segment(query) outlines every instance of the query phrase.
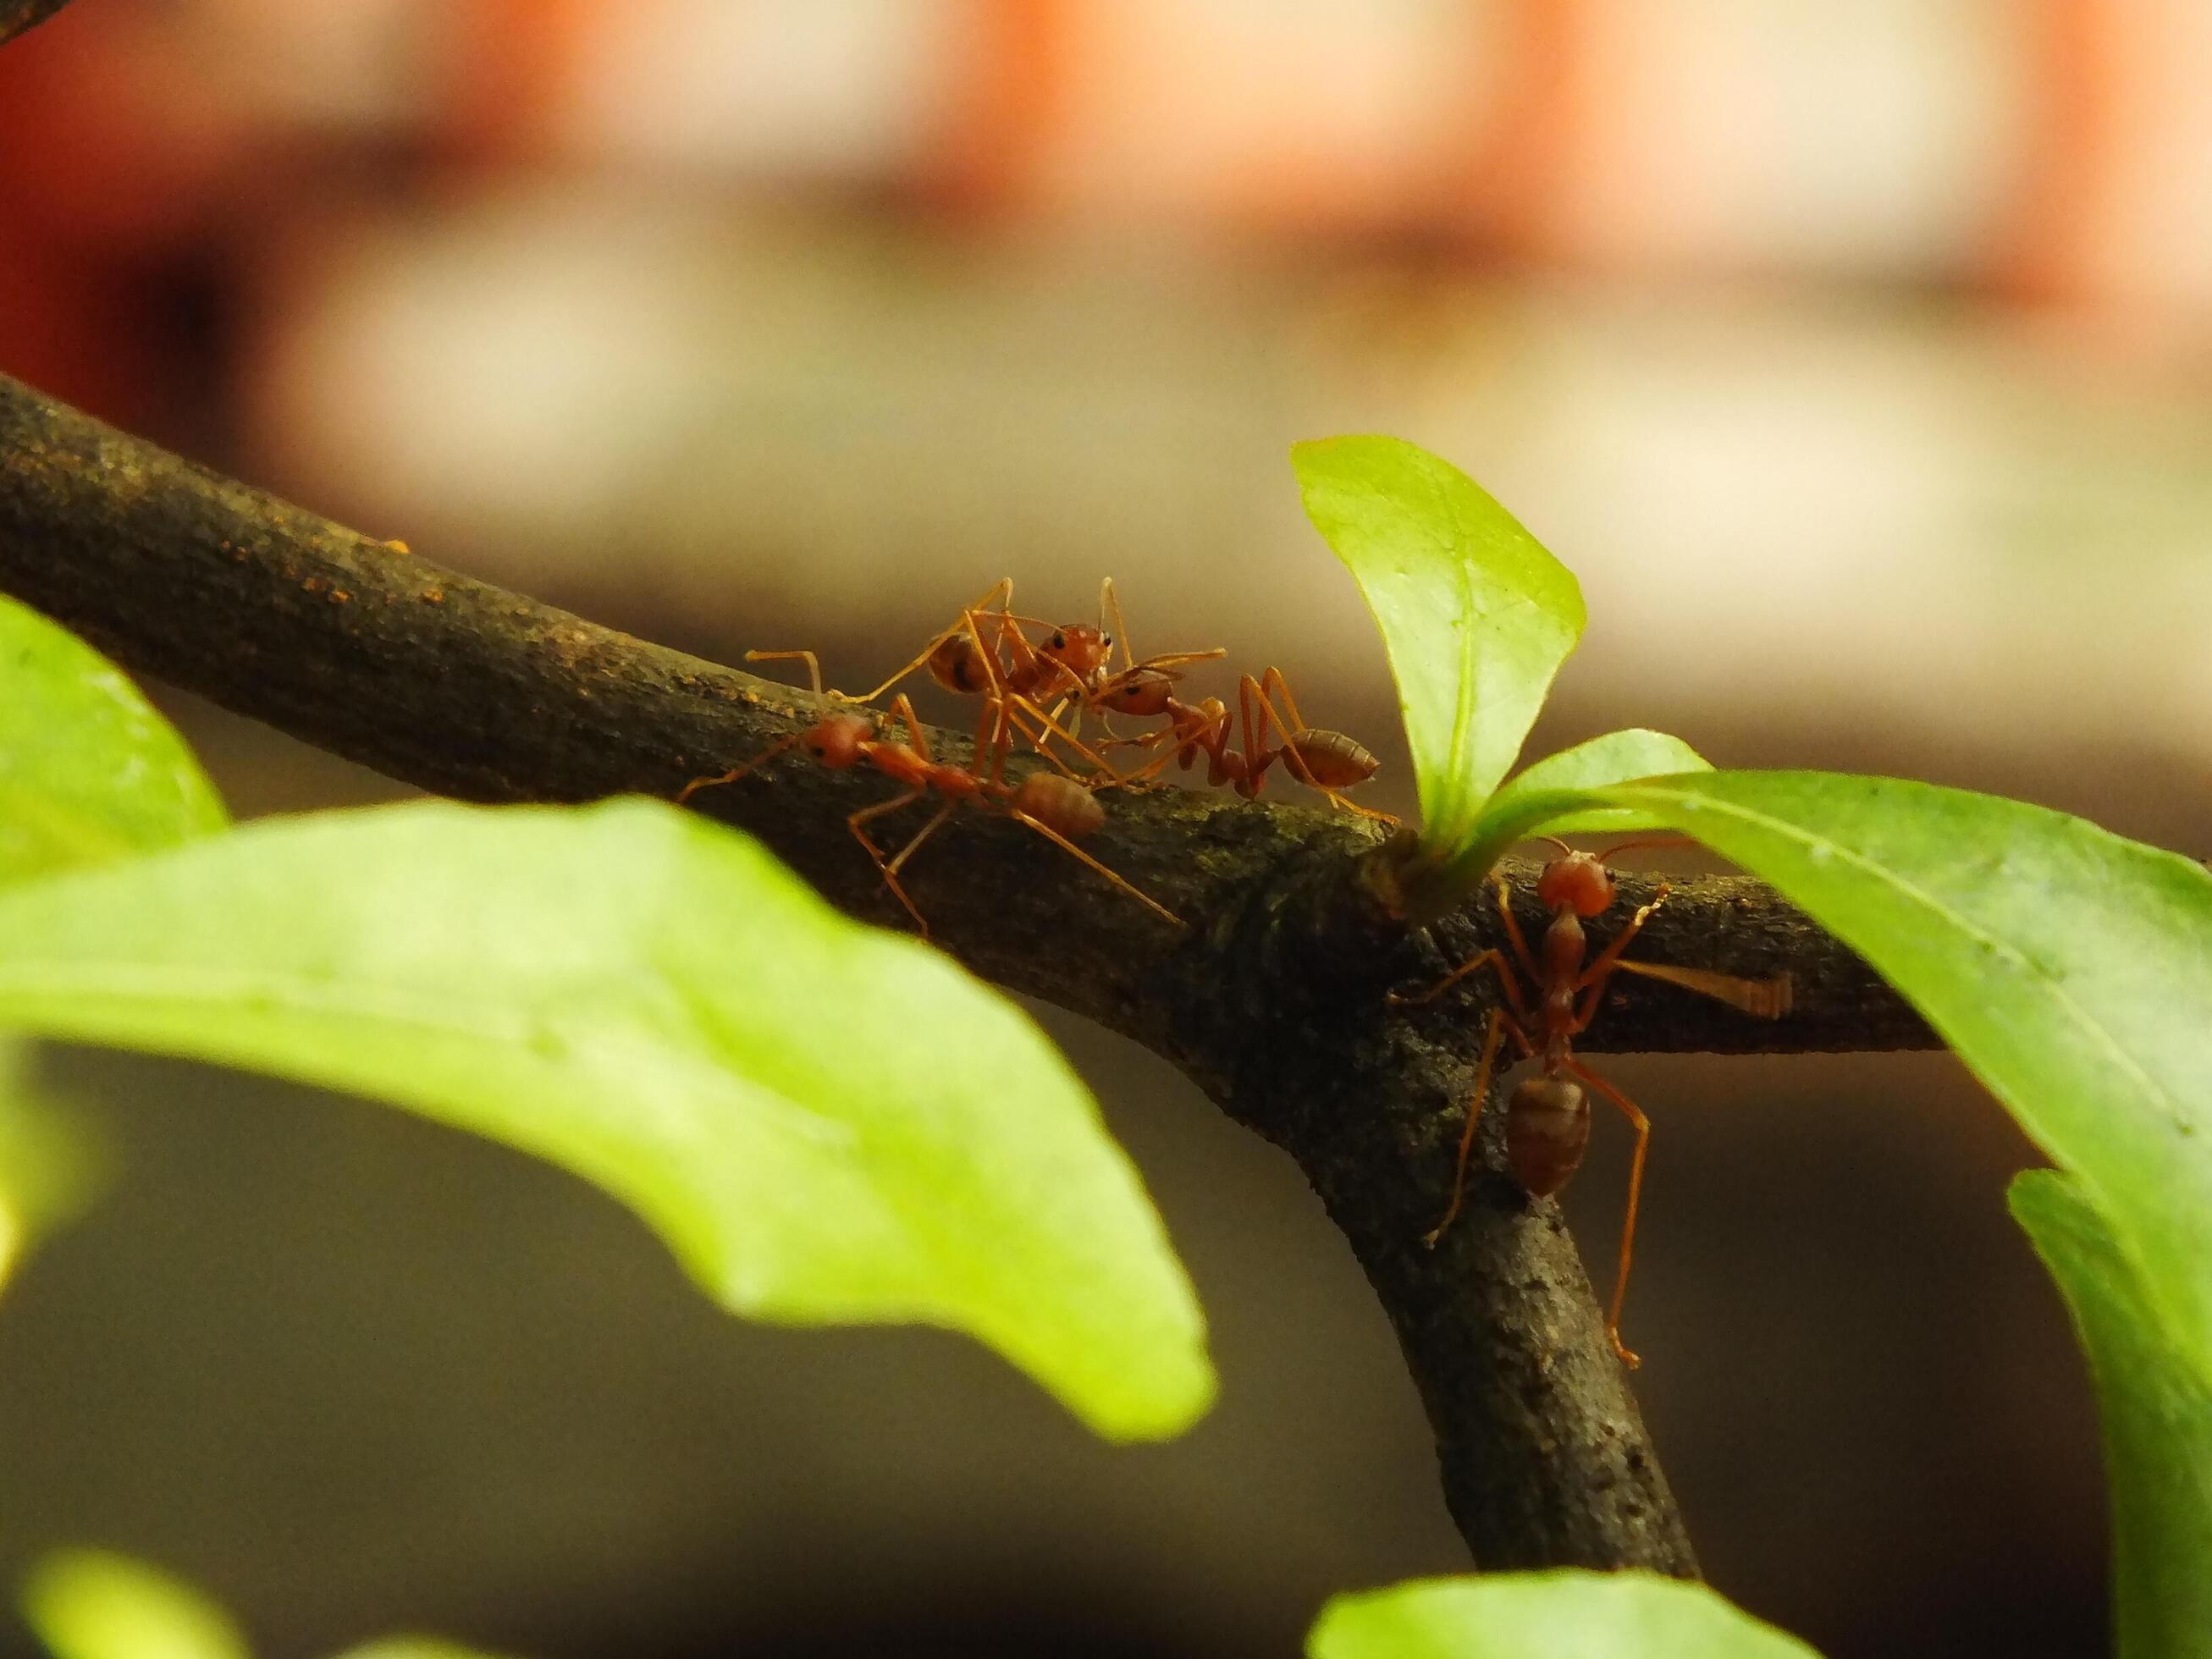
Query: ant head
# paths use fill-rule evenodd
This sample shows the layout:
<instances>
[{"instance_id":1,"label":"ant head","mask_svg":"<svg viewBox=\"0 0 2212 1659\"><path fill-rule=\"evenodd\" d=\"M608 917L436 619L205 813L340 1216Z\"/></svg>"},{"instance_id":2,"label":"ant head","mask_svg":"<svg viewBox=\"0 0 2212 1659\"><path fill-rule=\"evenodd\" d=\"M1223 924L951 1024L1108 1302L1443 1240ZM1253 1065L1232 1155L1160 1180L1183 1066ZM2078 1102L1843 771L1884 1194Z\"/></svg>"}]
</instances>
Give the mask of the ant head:
<instances>
[{"instance_id":1,"label":"ant head","mask_svg":"<svg viewBox=\"0 0 2212 1659\"><path fill-rule=\"evenodd\" d=\"M830 716L808 729L800 738L802 745L821 763L834 769L849 769L859 762L862 746L873 734L873 726L867 719L852 714Z\"/></svg>"},{"instance_id":2,"label":"ant head","mask_svg":"<svg viewBox=\"0 0 2212 1659\"><path fill-rule=\"evenodd\" d=\"M1042 653L1061 665L1087 685L1103 670L1109 658L1114 641L1102 629L1085 624L1075 623L1056 628L1040 648Z\"/></svg>"},{"instance_id":3,"label":"ant head","mask_svg":"<svg viewBox=\"0 0 2212 1659\"><path fill-rule=\"evenodd\" d=\"M1600 915L1613 903L1615 892L1613 879L1598 858L1587 852L1568 849L1544 867L1537 884L1540 902L1553 909L1569 908L1580 917L1591 918Z\"/></svg>"}]
</instances>

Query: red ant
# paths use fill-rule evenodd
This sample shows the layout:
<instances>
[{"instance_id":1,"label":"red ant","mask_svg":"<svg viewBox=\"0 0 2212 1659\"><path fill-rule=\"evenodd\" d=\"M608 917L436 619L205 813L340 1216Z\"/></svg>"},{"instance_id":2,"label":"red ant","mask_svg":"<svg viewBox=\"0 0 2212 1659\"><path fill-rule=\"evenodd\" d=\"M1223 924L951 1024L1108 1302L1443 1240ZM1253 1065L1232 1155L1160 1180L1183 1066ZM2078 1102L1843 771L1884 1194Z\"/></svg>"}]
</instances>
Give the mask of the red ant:
<instances>
[{"instance_id":1,"label":"red ant","mask_svg":"<svg viewBox=\"0 0 2212 1659\"><path fill-rule=\"evenodd\" d=\"M1510 1036L1524 1057L1538 1060L1540 1071L1515 1086L1506 1103L1507 1160L1515 1176L1533 1196L1547 1198L1560 1189L1581 1164L1590 1130L1586 1087L1604 1097L1627 1117L1636 1133L1616 1283L1607 1317L1607 1333L1621 1361L1633 1368L1639 1358L1620 1341L1620 1330L1650 1131L1649 1119L1622 1091L1572 1057L1571 1041L1591 1024L1610 975L1623 970L1668 982L1723 1001L1755 1017L1775 1019L1790 1011L1792 987L1787 973L1759 981L1716 972L1627 960L1621 954L1670 891L1666 884L1587 965L1584 922L1611 907L1616 886L1605 865L1614 854L1638 847L1679 844L1673 840L1628 842L1594 855L1547 836L1560 852L1539 875L1538 897L1553 913L1542 940L1541 963L1533 956L1511 909L1507 884L1499 878L1495 894L1514 959L1494 948L1480 952L1418 997L1391 996L1395 1002L1427 1002L1462 979L1487 966L1496 970L1504 1004L1492 1008L1457 1156L1451 1198L1443 1218L1423 1241L1432 1249L1462 1209L1479 1115L1487 1094L1502 1034ZM1514 972L1515 962L1538 994L1533 1000Z\"/></svg>"},{"instance_id":2,"label":"red ant","mask_svg":"<svg viewBox=\"0 0 2212 1659\"><path fill-rule=\"evenodd\" d=\"M1373 754L1347 733L1307 727L1279 668L1269 667L1258 680L1243 675L1238 683L1243 753L1232 748L1229 712L1221 700L1209 697L1193 707L1173 695L1180 677L1169 665L1224 654L1218 649L1131 660L1120 603L1109 578L1101 589L1102 629L1088 631L1103 640L1103 617L1109 606L1123 642L1124 668L1110 675L1104 672L1105 650L1095 650L1079 663L1058 649L1062 637L1057 631L1042 652L1063 661L1080 687L1079 706L1140 719L1167 718L1168 726L1145 738L1112 741L1168 750L1128 781L1140 781L1164 769L1170 754L1188 770L1201 750L1208 756L1210 784L1231 783L1247 799L1258 797L1267 771L1279 757L1298 779L1338 805L1362 815L1395 823L1389 815L1357 805L1340 793L1372 777L1380 763ZM1282 740L1268 748L1264 738L1271 731Z\"/></svg>"},{"instance_id":3,"label":"red ant","mask_svg":"<svg viewBox=\"0 0 2212 1659\"><path fill-rule=\"evenodd\" d=\"M1270 666L1258 680L1247 674L1239 678L1239 708L1243 748L1241 754L1232 745L1229 712L1220 700L1208 697L1194 708L1174 696L1172 678L1140 665L1104 683L1091 700L1106 711L1141 718L1167 717L1170 726L1145 738L1126 740L1143 745L1165 747L1186 770L1201 750L1208 756L1211 784L1231 783L1247 799L1258 797L1267 769L1279 758L1299 781L1327 797L1332 804L1386 823L1396 822L1389 815L1351 801L1340 793L1372 777L1380 763L1371 751L1345 732L1307 727L1279 669ZM1164 753L1136 775L1141 780L1164 768L1170 753ZM1272 748L1265 741L1271 732L1282 740Z\"/></svg>"},{"instance_id":4,"label":"red ant","mask_svg":"<svg viewBox=\"0 0 2212 1659\"><path fill-rule=\"evenodd\" d=\"M680 805L701 789L736 781L787 749L799 745L833 770L867 764L904 786L901 793L850 814L848 827L875 862L890 889L913 917L922 937L928 938L929 927L898 879L901 867L963 800L984 802L1047 838L1178 928L1182 920L1073 843L1104 823L1104 811L1083 785L1054 773L1032 774L1016 787L933 757L909 699L902 694L893 702L890 719L906 726L905 743L881 738L870 718L854 714L832 714L782 739L752 759L721 775L694 780L678 796ZM864 829L868 821L902 807L933 792L945 798L944 805L896 853L887 859ZM821 696L819 671L811 653L793 653L808 659L816 693Z\"/></svg>"},{"instance_id":5,"label":"red ant","mask_svg":"<svg viewBox=\"0 0 2212 1659\"><path fill-rule=\"evenodd\" d=\"M1012 738L1017 732L1060 772L1074 775L1048 745L1056 735L1110 781L1126 781L1112 765L1058 720L1072 696L1079 711L1092 689L1104 679L1115 641L1103 623L1110 602L1118 623L1121 611L1109 578L1102 586L1100 623L1059 624L1042 642L1032 643L1023 628L1049 626L1040 620L1010 611L1012 580L1006 577L968 606L915 657L866 694L829 693L836 700L870 703L918 669L927 669L937 684L959 695L981 696L983 702L975 738L976 757L989 756L988 774L1000 779ZM1149 659L1149 669L1224 654L1218 649ZM793 657L813 662L805 652L748 652L748 662ZM1054 697L1060 699L1049 711L1042 705Z\"/></svg>"}]
</instances>

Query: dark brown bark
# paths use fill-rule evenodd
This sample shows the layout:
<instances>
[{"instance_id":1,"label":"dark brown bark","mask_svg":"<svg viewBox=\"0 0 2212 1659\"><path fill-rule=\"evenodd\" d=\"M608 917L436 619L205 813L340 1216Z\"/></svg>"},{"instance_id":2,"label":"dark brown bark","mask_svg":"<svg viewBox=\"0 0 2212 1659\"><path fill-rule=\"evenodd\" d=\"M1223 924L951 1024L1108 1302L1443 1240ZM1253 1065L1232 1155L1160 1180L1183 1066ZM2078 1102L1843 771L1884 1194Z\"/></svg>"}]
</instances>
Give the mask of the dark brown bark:
<instances>
[{"instance_id":1,"label":"dark brown bark","mask_svg":"<svg viewBox=\"0 0 2212 1659\"><path fill-rule=\"evenodd\" d=\"M1494 1112L1467 1213L1437 1251L1419 1242L1443 1207L1486 984L1461 1000L1402 1012L1384 1000L1389 987L1422 982L1499 934L1488 900L1413 935L1377 910L1359 873L1380 843L1365 825L1310 809L1176 790L1105 795L1109 821L1088 848L1189 923L1176 930L1013 823L966 813L912 866L910 887L943 945L986 978L1092 1017L1173 1059L1231 1116L1286 1149L1310 1177L1389 1313L1435 1427L1450 1510L1484 1566L1639 1565L1694 1575L1695 1560L1572 1247L1551 1203L1531 1201L1501 1170ZM74 628L126 664L411 784L475 801L580 801L629 791L671 797L689 780L756 754L813 714L808 695L636 640L433 564L167 454L0 376L0 588ZM1787 966L1799 983L1797 1012L1768 1025L1663 986L1622 981L1584 1048L1786 1052L1932 1047L1925 1026L1855 958L1757 882L1714 878L1684 883L1647 928L1638 955L1758 975ZM701 793L699 808L757 836L840 905L876 921L902 921L845 828L845 815L892 792L880 775L825 771L791 751L743 782ZM1629 878L1601 939L1650 888ZM1533 922L1529 866L1507 866Z\"/></svg>"}]
</instances>

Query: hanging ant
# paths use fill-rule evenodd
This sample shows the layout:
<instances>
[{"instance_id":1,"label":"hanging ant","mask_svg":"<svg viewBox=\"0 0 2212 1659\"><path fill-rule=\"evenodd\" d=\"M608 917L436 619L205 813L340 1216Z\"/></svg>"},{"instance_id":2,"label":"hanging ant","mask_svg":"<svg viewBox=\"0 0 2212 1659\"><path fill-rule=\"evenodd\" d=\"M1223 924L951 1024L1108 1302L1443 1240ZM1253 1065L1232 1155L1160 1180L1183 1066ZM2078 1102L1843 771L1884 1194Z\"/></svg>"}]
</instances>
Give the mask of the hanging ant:
<instances>
[{"instance_id":1,"label":"hanging ant","mask_svg":"<svg viewBox=\"0 0 2212 1659\"><path fill-rule=\"evenodd\" d=\"M1607 1317L1607 1333L1621 1361L1633 1368L1639 1358L1621 1343L1620 1331L1650 1132L1649 1119L1622 1091L1572 1056L1571 1043L1593 1021L1611 975L1622 970L1668 982L1723 1001L1757 1018L1778 1018L1790 1010L1793 987L1787 973L1759 981L1711 971L1624 959L1623 951L1669 894L1666 884L1587 964L1584 922L1611 907L1616 885L1604 865L1620 852L1674 842L1632 841L1593 855L1547 836L1560 852L1539 875L1538 897L1552 912L1540 960L1531 952L1511 909L1507 884L1499 878L1495 895L1513 957L1494 948L1481 951L1419 996L1390 995L1394 1003L1425 1003L1484 966L1495 969L1504 1002L1492 1010L1456 1160L1452 1193L1445 1214L1423 1241L1432 1249L1462 1209L1478 1118L1489 1089L1502 1033L1540 1069L1513 1088L1506 1104L1507 1160L1516 1177L1534 1197L1548 1197L1563 1188L1582 1161L1590 1127L1586 1088L1602 1096L1625 1115L1636 1133L1616 1282Z\"/></svg>"},{"instance_id":2,"label":"hanging ant","mask_svg":"<svg viewBox=\"0 0 2212 1659\"><path fill-rule=\"evenodd\" d=\"M903 786L901 793L849 814L847 823L926 939L929 927L899 880L900 869L963 800L988 805L1042 835L1173 925L1184 926L1179 918L1073 843L1103 825L1104 811L1083 785L1054 773L1032 774L1014 787L962 765L936 760L908 698L902 693L893 701L889 721L905 725L907 738L903 743L879 737L873 720L856 714L835 714L781 739L748 762L720 775L692 780L677 797L680 805L701 789L737 781L789 747L804 747L819 763L836 770L866 764ZM868 822L933 793L945 797L944 805L895 854L887 859L864 828ZM811 653L793 653L809 660L816 695L821 696L819 670Z\"/></svg>"}]
</instances>

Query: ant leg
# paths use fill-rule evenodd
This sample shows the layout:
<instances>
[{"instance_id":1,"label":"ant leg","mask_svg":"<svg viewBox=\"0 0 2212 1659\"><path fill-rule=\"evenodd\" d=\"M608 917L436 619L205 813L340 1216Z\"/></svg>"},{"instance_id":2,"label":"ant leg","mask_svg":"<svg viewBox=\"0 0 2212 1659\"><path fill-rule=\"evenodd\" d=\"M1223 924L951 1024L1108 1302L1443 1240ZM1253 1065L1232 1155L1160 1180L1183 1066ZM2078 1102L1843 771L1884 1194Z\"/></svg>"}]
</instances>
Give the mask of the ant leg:
<instances>
[{"instance_id":1,"label":"ant leg","mask_svg":"<svg viewBox=\"0 0 2212 1659\"><path fill-rule=\"evenodd\" d=\"M959 632L963 622L957 620L933 637L917 656L870 691L860 696L835 692L829 694L835 702L872 702L911 674L926 665L936 649ZM994 600L1002 607L1011 605L1012 579L1004 578L972 605L963 608L963 620L969 611L989 611Z\"/></svg>"},{"instance_id":2,"label":"ant leg","mask_svg":"<svg viewBox=\"0 0 2212 1659\"><path fill-rule=\"evenodd\" d=\"M948 800L925 824L889 861L883 870L885 878L895 884L898 872L924 842L953 814L957 803Z\"/></svg>"},{"instance_id":3,"label":"ant leg","mask_svg":"<svg viewBox=\"0 0 2212 1659\"><path fill-rule=\"evenodd\" d=\"M773 651L748 650L744 659L748 663L784 659L799 659L806 664L810 675L811 689L817 696L823 696L821 672L816 653L808 650L792 650Z\"/></svg>"},{"instance_id":4,"label":"ant leg","mask_svg":"<svg viewBox=\"0 0 2212 1659\"><path fill-rule=\"evenodd\" d=\"M1424 992L1414 995L1402 995L1395 991L1388 994L1387 1000L1396 1006L1411 1006L1431 1002L1453 985L1486 966L1494 967L1504 1000L1516 1019L1526 1024L1532 1022L1517 981L1504 953L1494 948L1480 952Z\"/></svg>"},{"instance_id":5,"label":"ant leg","mask_svg":"<svg viewBox=\"0 0 2212 1659\"><path fill-rule=\"evenodd\" d=\"M1496 880L1494 890L1498 910L1516 958L1530 983L1539 985L1544 983L1546 976L1539 969L1511 908L1510 886L1502 876Z\"/></svg>"},{"instance_id":6,"label":"ant leg","mask_svg":"<svg viewBox=\"0 0 2212 1659\"><path fill-rule=\"evenodd\" d=\"M1104 628L1109 610L1112 621L1112 637L1121 648L1125 672L1134 665L1133 653L1129 644L1125 619L1112 577L1103 579L1101 594L1101 627Z\"/></svg>"},{"instance_id":7,"label":"ant leg","mask_svg":"<svg viewBox=\"0 0 2212 1659\"><path fill-rule=\"evenodd\" d=\"M1297 713L1286 682L1279 669L1270 666L1255 686L1262 722L1272 724L1282 738L1282 746L1268 757L1270 761L1279 756L1301 782L1327 798L1334 807L1342 807L1357 814L1394 825L1398 822L1394 816L1356 803L1316 779L1297 747L1296 738L1309 730ZM1267 690L1271 684L1280 695L1286 707L1279 714ZM1240 684L1240 699L1244 687ZM1248 737L1248 755L1251 745ZM1245 684L1253 684L1247 676Z\"/></svg>"},{"instance_id":8,"label":"ant leg","mask_svg":"<svg viewBox=\"0 0 2212 1659\"><path fill-rule=\"evenodd\" d=\"M1064 836L1027 812L1016 809L1011 811L1009 816L1047 838L1179 929L1188 927L1182 919L1126 880Z\"/></svg>"},{"instance_id":9,"label":"ant leg","mask_svg":"<svg viewBox=\"0 0 2212 1659\"><path fill-rule=\"evenodd\" d=\"M1259 684L1259 691L1263 701L1270 699L1270 689L1280 696L1283 711L1287 715L1291 728L1300 732L1308 729L1297 707L1285 678L1279 668L1272 665L1265 670Z\"/></svg>"},{"instance_id":10,"label":"ant leg","mask_svg":"<svg viewBox=\"0 0 2212 1659\"><path fill-rule=\"evenodd\" d=\"M894 724L904 724L908 735L908 745L927 763L935 763L924 729L920 722L908 696L902 692L892 701L884 729Z\"/></svg>"},{"instance_id":11,"label":"ant leg","mask_svg":"<svg viewBox=\"0 0 2212 1659\"><path fill-rule=\"evenodd\" d=\"M1255 713L1255 698L1271 719L1274 714L1258 683L1249 674L1240 677L1238 691L1240 726L1243 739L1243 775L1235 780L1238 792L1249 799L1256 799L1261 792L1267 770L1283 751L1266 750L1263 741L1264 723ZM1225 710L1221 728L1221 745L1225 750L1229 742Z\"/></svg>"},{"instance_id":12,"label":"ant leg","mask_svg":"<svg viewBox=\"0 0 2212 1659\"><path fill-rule=\"evenodd\" d=\"M912 916L921 936L926 939L929 935L928 925L887 864L884 856L862 827L868 820L897 810L921 798L927 791L920 787L911 787L894 797L854 812L848 817L848 829L863 847L883 875L887 885Z\"/></svg>"},{"instance_id":13,"label":"ant leg","mask_svg":"<svg viewBox=\"0 0 2212 1659\"><path fill-rule=\"evenodd\" d=\"M1424 1245L1432 1250L1462 1207L1468 1165L1481 1112L1486 1103L1505 1018L1502 1008L1492 1006L1474 1086L1469 1097L1464 1127L1457 1150L1452 1192L1443 1217L1423 1238Z\"/></svg>"},{"instance_id":14,"label":"ant leg","mask_svg":"<svg viewBox=\"0 0 2212 1659\"><path fill-rule=\"evenodd\" d=\"M1621 1362L1632 1370L1641 1364L1638 1356L1622 1345L1619 1328L1632 1261L1633 1237L1637 1220L1650 1127L1649 1119L1620 1090L1577 1061L1569 1058L1565 1068L1586 1085L1606 1097L1626 1115L1636 1133L1616 1282L1607 1318L1607 1334Z\"/></svg>"},{"instance_id":15,"label":"ant leg","mask_svg":"<svg viewBox=\"0 0 2212 1659\"><path fill-rule=\"evenodd\" d=\"M1766 979L1749 979L1717 971L1624 959L1614 965L1620 970L1677 986L1728 1005L1757 1018L1778 1019L1790 1012L1794 1000L1794 981L1786 970Z\"/></svg>"},{"instance_id":16,"label":"ant leg","mask_svg":"<svg viewBox=\"0 0 2212 1659\"><path fill-rule=\"evenodd\" d=\"M801 732L791 733L757 756L735 769L718 775L696 778L685 785L676 799L678 805L687 804L694 793L704 788L718 787L740 780L777 755L798 744L805 734Z\"/></svg>"},{"instance_id":17,"label":"ant leg","mask_svg":"<svg viewBox=\"0 0 2212 1659\"><path fill-rule=\"evenodd\" d=\"M1065 696L1048 711L1027 696L1010 692L1007 698L1012 708L1036 723L1046 737L1057 736L1109 781L1103 787L1123 786L1131 781L1097 750L1082 741L1077 734L1077 728L1061 726L1056 716L1070 700ZM1047 743L1024 728L1024 735L1029 737L1036 750L1073 779L1077 775L1051 753ZM1074 699L1079 725L1083 703L1079 698Z\"/></svg>"},{"instance_id":18,"label":"ant leg","mask_svg":"<svg viewBox=\"0 0 2212 1659\"><path fill-rule=\"evenodd\" d=\"M1653 900L1637 909L1631 920L1580 975L1573 988L1584 994L1581 1005L1576 1010L1569 1034L1577 1035L1586 1029L1595 1016L1605 984L1620 964L1622 953L1651 915L1662 905L1672 889L1662 880Z\"/></svg>"}]
</instances>

